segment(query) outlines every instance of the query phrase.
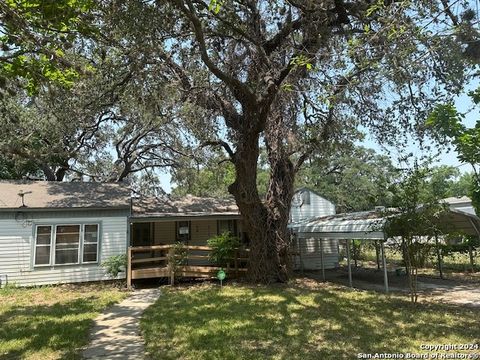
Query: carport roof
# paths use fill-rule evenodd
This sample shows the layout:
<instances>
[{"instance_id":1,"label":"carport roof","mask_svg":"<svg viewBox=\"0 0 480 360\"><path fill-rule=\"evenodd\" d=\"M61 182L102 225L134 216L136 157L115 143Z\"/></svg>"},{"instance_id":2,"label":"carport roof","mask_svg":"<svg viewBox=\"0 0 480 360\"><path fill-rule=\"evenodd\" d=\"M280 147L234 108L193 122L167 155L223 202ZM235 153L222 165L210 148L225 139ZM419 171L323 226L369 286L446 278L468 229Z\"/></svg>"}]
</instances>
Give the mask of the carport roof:
<instances>
[{"instance_id":1,"label":"carport roof","mask_svg":"<svg viewBox=\"0 0 480 360\"><path fill-rule=\"evenodd\" d=\"M311 220L290 225L291 229L299 234L306 233L312 233L321 234L325 237L347 239L384 239L383 228L386 220L381 213L373 211L360 212L332 215L316 218Z\"/></svg>"},{"instance_id":2,"label":"carport roof","mask_svg":"<svg viewBox=\"0 0 480 360\"><path fill-rule=\"evenodd\" d=\"M360 212L332 215L317 218L303 222L290 225L290 228L301 236L305 236L305 234L314 234L328 238L349 239L358 239L373 240L378 239L383 240L385 237L383 230L386 222L390 218L396 215L385 216L384 213L375 211L367 211L365 212ZM480 235L480 219L478 216L450 207L449 211L438 220L441 224L447 224L451 232L461 232L471 235Z\"/></svg>"}]
</instances>

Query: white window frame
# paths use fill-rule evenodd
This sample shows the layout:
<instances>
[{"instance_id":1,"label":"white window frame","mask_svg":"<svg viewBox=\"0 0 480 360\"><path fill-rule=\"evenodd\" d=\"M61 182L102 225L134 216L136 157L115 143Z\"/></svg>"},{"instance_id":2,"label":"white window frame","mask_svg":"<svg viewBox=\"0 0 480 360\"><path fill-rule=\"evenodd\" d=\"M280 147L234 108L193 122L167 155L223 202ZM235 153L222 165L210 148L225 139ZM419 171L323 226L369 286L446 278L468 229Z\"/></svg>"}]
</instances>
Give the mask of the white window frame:
<instances>
[{"instance_id":1,"label":"white window frame","mask_svg":"<svg viewBox=\"0 0 480 360\"><path fill-rule=\"evenodd\" d=\"M54 266L73 265L79 265L81 264L80 260L81 260L80 256L82 243L82 224L55 224L54 241L54 245L52 254L53 260L53 262L52 262ZM56 248L57 232L57 228L60 226L78 226L79 230L78 241L78 245L77 262L69 263L61 263L57 264L55 260L56 260Z\"/></svg>"},{"instance_id":2,"label":"white window frame","mask_svg":"<svg viewBox=\"0 0 480 360\"><path fill-rule=\"evenodd\" d=\"M41 223L35 224L33 253L33 267L35 268L80 265L99 264L100 258L100 241L101 243L100 234L101 224L98 222L87 222L83 223ZM79 226L79 238L78 261L74 263L63 263L59 264L55 263L56 251L56 243L57 227L60 226ZM38 227L42 227L40 226L50 227L51 230L50 235L50 245L49 264L36 264L36 252L37 246L48 246L46 245L37 245ZM84 245L89 245L96 244L93 242L85 242L85 226L92 225L97 226L96 257L96 261L83 261Z\"/></svg>"},{"instance_id":3,"label":"white window frame","mask_svg":"<svg viewBox=\"0 0 480 360\"><path fill-rule=\"evenodd\" d=\"M95 264L99 262L99 254L100 232L100 224L96 223L85 223L83 224L82 225L82 234L81 241L82 239L81 250L81 264ZM85 245L93 245L91 244L96 244L96 260L94 261L84 261L84 253ZM88 226L93 226L94 224L97 228L97 231L96 242L86 242L85 239L85 227Z\"/></svg>"},{"instance_id":4,"label":"white window frame","mask_svg":"<svg viewBox=\"0 0 480 360\"><path fill-rule=\"evenodd\" d=\"M50 224L37 224L39 225L35 225L34 238L33 259L33 263L34 267L48 267L52 265L52 254L53 238L54 226ZM37 246L44 247L50 246L49 259L49 263L47 264L36 264L36 254ZM42 227L40 226L46 227L50 227L50 241L49 245L40 244L40 245L37 244L38 228L38 227Z\"/></svg>"}]
</instances>

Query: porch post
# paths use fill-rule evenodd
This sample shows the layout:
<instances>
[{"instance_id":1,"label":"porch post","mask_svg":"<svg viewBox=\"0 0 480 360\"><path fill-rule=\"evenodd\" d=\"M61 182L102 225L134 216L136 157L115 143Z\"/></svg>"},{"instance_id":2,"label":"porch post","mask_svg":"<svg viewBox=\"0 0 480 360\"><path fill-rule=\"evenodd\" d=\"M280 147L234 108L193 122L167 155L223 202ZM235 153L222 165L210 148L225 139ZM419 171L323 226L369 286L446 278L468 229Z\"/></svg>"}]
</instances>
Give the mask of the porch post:
<instances>
[{"instance_id":1,"label":"porch post","mask_svg":"<svg viewBox=\"0 0 480 360\"><path fill-rule=\"evenodd\" d=\"M234 255L234 259L235 275L236 279L238 279L239 275L238 267L239 269L238 262L238 249L235 249Z\"/></svg>"},{"instance_id":2,"label":"porch post","mask_svg":"<svg viewBox=\"0 0 480 360\"><path fill-rule=\"evenodd\" d=\"M384 281L385 293L389 293L388 276L386 260L385 249L384 245L384 241L382 241L380 242L381 246L381 250L383 267L384 277Z\"/></svg>"},{"instance_id":3,"label":"porch post","mask_svg":"<svg viewBox=\"0 0 480 360\"><path fill-rule=\"evenodd\" d=\"M353 287L352 280L352 274L351 263L350 248L350 244L351 240L347 238L346 243L347 260L348 264L348 273L349 287Z\"/></svg>"},{"instance_id":4,"label":"porch post","mask_svg":"<svg viewBox=\"0 0 480 360\"><path fill-rule=\"evenodd\" d=\"M175 282L175 252L173 247L170 247L168 251L168 258L167 262L170 274L170 285L173 286Z\"/></svg>"},{"instance_id":5,"label":"porch post","mask_svg":"<svg viewBox=\"0 0 480 360\"><path fill-rule=\"evenodd\" d=\"M475 271L475 265L474 261L473 252L472 246L469 246L469 254L470 258L471 268L472 273L476 272ZM475 230L479 239L480 239L480 231L478 228L470 218L470 222L472 226Z\"/></svg>"},{"instance_id":6,"label":"porch post","mask_svg":"<svg viewBox=\"0 0 480 360\"><path fill-rule=\"evenodd\" d=\"M130 290L132 283L132 268L131 264L132 256L132 250L131 246L129 246L127 252L127 288L129 288Z\"/></svg>"}]
</instances>

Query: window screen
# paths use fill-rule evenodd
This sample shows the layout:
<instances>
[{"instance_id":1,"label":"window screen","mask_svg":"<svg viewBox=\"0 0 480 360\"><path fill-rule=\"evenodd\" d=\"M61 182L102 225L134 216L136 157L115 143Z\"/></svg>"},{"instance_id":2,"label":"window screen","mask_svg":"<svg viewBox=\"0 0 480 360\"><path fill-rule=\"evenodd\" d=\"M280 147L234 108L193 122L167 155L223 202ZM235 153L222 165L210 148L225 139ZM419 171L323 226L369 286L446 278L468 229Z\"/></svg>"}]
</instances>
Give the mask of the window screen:
<instances>
[{"instance_id":1,"label":"window screen","mask_svg":"<svg viewBox=\"0 0 480 360\"><path fill-rule=\"evenodd\" d=\"M79 263L80 234L80 225L59 225L56 227L55 250L55 264L62 264Z\"/></svg>"},{"instance_id":2,"label":"window screen","mask_svg":"<svg viewBox=\"0 0 480 360\"><path fill-rule=\"evenodd\" d=\"M97 262L98 252L98 224L92 224L90 225L84 225L84 230L83 253L83 262Z\"/></svg>"},{"instance_id":3,"label":"window screen","mask_svg":"<svg viewBox=\"0 0 480 360\"><path fill-rule=\"evenodd\" d=\"M35 265L49 265L50 263L51 240L52 226L38 226L36 229L36 235L35 258Z\"/></svg>"}]
</instances>

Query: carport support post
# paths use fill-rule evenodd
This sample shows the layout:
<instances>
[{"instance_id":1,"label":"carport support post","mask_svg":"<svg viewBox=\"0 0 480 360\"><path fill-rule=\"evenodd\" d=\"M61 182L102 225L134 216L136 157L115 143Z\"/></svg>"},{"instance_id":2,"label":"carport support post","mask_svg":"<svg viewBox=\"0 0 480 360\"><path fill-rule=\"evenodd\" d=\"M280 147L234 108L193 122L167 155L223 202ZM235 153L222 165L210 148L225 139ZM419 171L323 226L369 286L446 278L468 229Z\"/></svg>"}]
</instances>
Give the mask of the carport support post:
<instances>
[{"instance_id":1,"label":"carport support post","mask_svg":"<svg viewBox=\"0 0 480 360\"><path fill-rule=\"evenodd\" d=\"M475 266L473 252L473 248L470 244L469 246L469 255L471 268L471 272L474 273L475 271Z\"/></svg>"},{"instance_id":2,"label":"carport support post","mask_svg":"<svg viewBox=\"0 0 480 360\"><path fill-rule=\"evenodd\" d=\"M439 245L438 236L439 235L435 234L435 241L437 257L439 273L441 279L444 279L443 272L443 266L441 253Z\"/></svg>"},{"instance_id":3,"label":"carport support post","mask_svg":"<svg viewBox=\"0 0 480 360\"><path fill-rule=\"evenodd\" d=\"M380 264L380 258L378 242L376 239L374 242L375 247L376 257L377 268L379 271L381 267Z\"/></svg>"},{"instance_id":4,"label":"carport support post","mask_svg":"<svg viewBox=\"0 0 480 360\"><path fill-rule=\"evenodd\" d=\"M384 276L384 281L385 293L389 293L388 276L386 260L385 249L384 245L384 241L381 241L380 245L381 247L382 261Z\"/></svg>"},{"instance_id":5,"label":"carport support post","mask_svg":"<svg viewBox=\"0 0 480 360\"><path fill-rule=\"evenodd\" d=\"M349 287L353 287L352 280L352 274L351 263L350 248L350 244L351 240L349 239L347 240L346 241L346 249L347 255L348 269L348 273Z\"/></svg>"},{"instance_id":6,"label":"carport support post","mask_svg":"<svg viewBox=\"0 0 480 360\"><path fill-rule=\"evenodd\" d=\"M321 259L322 277L324 282L326 279L325 274L324 257L323 240L325 239L321 238L320 239L320 245Z\"/></svg>"}]
</instances>

